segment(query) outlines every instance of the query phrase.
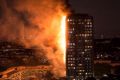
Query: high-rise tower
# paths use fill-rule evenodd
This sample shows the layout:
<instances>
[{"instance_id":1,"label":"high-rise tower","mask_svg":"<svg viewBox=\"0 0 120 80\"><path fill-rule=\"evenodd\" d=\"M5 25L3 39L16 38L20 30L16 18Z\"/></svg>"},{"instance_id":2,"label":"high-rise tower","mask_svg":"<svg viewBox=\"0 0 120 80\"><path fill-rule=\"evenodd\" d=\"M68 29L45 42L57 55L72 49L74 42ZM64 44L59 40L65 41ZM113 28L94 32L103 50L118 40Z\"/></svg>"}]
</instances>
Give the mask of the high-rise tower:
<instances>
[{"instance_id":1,"label":"high-rise tower","mask_svg":"<svg viewBox=\"0 0 120 80\"><path fill-rule=\"evenodd\" d=\"M66 62L66 69L67 71L66 70L67 78L69 80L84 80L88 77L92 77L93 75L93 55L92 57L93 51L93 17L87 14L72 14L68 16L66 21L67 25L67 30L68 38L67 45Z\"/></svg>"}]
</instances>

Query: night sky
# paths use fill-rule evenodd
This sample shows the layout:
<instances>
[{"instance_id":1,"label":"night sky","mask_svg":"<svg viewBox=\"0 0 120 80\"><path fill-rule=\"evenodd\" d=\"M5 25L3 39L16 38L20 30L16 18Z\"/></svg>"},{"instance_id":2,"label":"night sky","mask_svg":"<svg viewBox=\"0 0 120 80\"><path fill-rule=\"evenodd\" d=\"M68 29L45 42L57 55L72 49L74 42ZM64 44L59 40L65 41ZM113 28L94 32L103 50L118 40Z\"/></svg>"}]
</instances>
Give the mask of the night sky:
<instances>
[{"instance_id":1,"label":"night sky","mask_svg":"<svg viewBox=\"0 0 120 80\"><path fill-rule=\"evenodd\" d=\"M94 18L95 36L97 36L97 37L101 35L104 35L104 37L111 37L120 36L120 0L70 0L70 2L72 9L76 11L78 13L87 13L93 16Z\"/></svg>"}]
</instances>

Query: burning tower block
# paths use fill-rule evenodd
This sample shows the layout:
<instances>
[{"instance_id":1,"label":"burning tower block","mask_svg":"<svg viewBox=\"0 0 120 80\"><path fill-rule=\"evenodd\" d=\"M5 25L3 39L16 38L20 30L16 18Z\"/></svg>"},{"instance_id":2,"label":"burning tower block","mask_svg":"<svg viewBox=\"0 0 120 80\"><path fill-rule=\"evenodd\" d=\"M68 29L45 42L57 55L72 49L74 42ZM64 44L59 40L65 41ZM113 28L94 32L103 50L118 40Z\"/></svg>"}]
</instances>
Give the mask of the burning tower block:
<instances>
[{"instance_id":1,"label":"burning tower block","mask_svg":"<svg viewBox=\"0 0 120 80\"><path fill-rule=\"evenodd\" d=\"M69 15L66 21L67 25L67 29L68 39L67 45L66 62L66 66L67 72L66 70L67 78L69 80L84 80L88 77L92 77L93 75L93 55L92 57L93 51L93 17L87 14L73 14Z\"/></svg>"}]
</instances>

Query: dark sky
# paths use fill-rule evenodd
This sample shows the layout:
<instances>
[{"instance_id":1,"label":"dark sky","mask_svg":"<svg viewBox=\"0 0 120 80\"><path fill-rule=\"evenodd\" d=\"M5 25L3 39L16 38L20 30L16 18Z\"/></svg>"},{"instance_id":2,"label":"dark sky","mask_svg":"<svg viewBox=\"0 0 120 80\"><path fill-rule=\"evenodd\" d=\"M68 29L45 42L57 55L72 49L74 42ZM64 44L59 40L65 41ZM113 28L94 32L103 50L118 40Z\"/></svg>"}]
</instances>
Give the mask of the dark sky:
<instances>
[{"instance_id":1,"label":"dark sky","mask_svg":"<svg viewBox=\"0 0 120 80\"><path fill-rule=\"evenodd\" d=\"M100 34L107 36L107 37L110 36L120 36L120 0L70 0L70 2L72 9L73 9L78 13L87 13L93 16L94 18L94 26L95 32L97 36L102 35Z\"/></svg>"}]
</instances>

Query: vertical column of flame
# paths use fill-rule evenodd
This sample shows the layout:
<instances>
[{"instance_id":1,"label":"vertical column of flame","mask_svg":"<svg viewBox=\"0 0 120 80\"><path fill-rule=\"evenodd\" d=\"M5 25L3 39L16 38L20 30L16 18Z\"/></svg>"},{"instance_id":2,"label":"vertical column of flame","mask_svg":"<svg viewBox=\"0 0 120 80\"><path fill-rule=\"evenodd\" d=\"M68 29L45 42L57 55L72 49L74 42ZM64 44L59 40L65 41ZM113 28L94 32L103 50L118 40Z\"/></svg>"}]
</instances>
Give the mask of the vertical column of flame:
<instances>
[{"instance_id":1,"label":"vertical column of flame","mask_svg":"<svg viewBox=\"0 0 120 80\"><path fill-rule=\"evenodd\" d=\"M62 16L61 23L60 38L60 45L63 55L63 61L65 64L66 56L66 16Z\"/></svg>"}]
</instances>

